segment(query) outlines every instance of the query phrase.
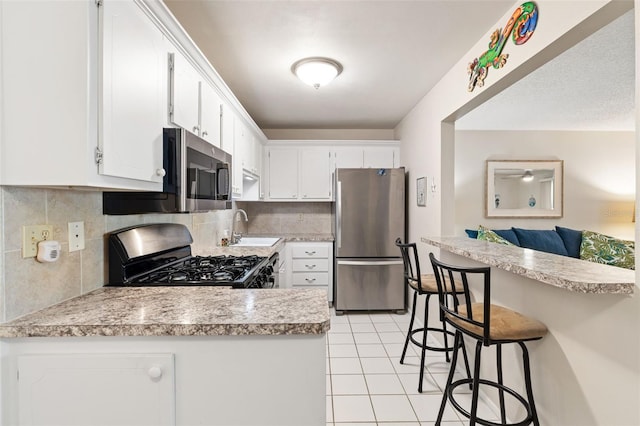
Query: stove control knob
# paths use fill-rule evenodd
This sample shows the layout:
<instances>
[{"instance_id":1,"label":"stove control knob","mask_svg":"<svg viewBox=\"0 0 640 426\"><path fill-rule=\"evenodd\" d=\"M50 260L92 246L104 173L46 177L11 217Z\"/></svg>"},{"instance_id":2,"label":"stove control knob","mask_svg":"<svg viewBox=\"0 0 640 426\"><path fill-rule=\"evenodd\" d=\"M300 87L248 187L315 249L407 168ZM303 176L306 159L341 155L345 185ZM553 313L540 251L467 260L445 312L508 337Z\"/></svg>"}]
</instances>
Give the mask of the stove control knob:
<instances>
[{"instance_id":1,"label":"stove control knob","mask_svg":"<svg viewBox=\"0 0 640 426\"><path fill-rule=\"evenodd\" d=\"M150 378L154 380L160 379L162 375L162 371L161 368L157 366L152 366L154 367L149 368L147 373Z\"/></svg>"},{"instance_id":2,"label":"stove control knob","mask_svg":"<svg viewBox=\"0 0 640 426\"><path fill-rule=\"evenodd\" d=\"M164 168L160 168L156 169L156 175L160 177L164 177L166 174L166 172Z\"/></svg>"}]
</instances>

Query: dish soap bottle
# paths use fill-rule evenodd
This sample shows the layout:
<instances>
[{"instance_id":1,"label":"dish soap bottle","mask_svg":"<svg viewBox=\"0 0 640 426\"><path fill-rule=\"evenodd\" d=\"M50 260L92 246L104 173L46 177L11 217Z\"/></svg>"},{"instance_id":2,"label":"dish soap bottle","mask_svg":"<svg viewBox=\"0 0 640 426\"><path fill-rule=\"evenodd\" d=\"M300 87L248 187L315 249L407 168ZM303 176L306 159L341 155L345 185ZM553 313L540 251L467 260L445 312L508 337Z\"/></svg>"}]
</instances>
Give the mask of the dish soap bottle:
<instances>
[{"instance_id":1,"label":"dish soap bottle","mask_svg":"<svg viewBox=\"0 0 640 426\"><path fill-rule=\"evenodd\" d=\"M221 246L225 247L229 245L229 231L226 229L225 229L222 234L221 242Z\"/></svg>"}]
</instances>

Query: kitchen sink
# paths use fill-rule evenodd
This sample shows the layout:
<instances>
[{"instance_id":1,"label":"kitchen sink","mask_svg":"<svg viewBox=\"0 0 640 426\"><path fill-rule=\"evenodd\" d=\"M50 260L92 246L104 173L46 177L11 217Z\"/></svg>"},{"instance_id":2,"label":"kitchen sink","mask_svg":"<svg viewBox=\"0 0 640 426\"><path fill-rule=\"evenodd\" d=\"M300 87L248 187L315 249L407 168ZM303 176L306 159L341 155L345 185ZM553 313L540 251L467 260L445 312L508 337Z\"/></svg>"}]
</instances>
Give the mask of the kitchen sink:
<instances>
[{"instance_id":1,"label":"kitchen sink","mask_svg":"<svg viewBox=\"0 0 640 426\"><path fill-rule=\"evenodd\" d=\"M242 237L240 241L231 246L256 246L269 247L274 245L280 238L274 237Z\"/></svg>"}]
</instances>

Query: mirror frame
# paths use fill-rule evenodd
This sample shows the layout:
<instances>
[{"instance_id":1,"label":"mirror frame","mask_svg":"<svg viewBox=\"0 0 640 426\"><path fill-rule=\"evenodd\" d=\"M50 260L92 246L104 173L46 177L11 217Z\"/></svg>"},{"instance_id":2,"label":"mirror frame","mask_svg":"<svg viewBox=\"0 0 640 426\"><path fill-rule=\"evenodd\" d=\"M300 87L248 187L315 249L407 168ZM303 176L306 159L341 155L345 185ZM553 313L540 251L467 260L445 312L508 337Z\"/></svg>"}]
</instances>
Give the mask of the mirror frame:
<instances>
[{"instance_id":1,"label":"mirror frame","mask_svg":"<svg viewBox=\"0 0 640 426\"><path fill-rule=\"evenodd\" d=\"M486 160L485 193L485 217L490 218L563 218L563 160ZM501 209L495 208L494 200L495 188L495 170L504 168L517 169L554 169L554 205L557 208L551 209L537 209L533 210L524 208L514 209Z\"/></svg>"}]
</instances>

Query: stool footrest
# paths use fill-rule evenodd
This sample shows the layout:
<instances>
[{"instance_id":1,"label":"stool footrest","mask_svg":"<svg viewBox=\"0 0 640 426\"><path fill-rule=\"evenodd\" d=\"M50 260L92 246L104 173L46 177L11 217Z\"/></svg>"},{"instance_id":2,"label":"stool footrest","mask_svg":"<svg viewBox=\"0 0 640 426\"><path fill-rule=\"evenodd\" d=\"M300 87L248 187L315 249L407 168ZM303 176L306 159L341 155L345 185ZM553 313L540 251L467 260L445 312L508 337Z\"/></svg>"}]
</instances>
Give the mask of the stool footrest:
<instances>
[{"instance_id":1,"label":"stool footrest","mask_svg":"<svg viewBox=\"0 0 640 426\"><path fill-rule=\"evenodd\" d=\"M416 340L413 336L414 334L423 332L425 328L419 328L411 331L410 340L413 344L422 349L422 341ZM425 349L438 352L449 352L453 350L453 346L445 348L446 347L433 347L426 344ZM444 334L445 330L440 328L428 327L427 330L429 332L435 332ZM455 334L452 332L447 330L446 333L453 338L455 338Z\"/></svg>"},{"instance_id":2,"label":"stool footrest","mask_svg":"<svg viewBox=\"0 0 640 426\"><path fill-rule=\"evenodd\" d=\"M526 418L518 422L512 423L498 423L477 417L475 421L476 423L487 426L523 426L531 424L533 418L530 405L527 400L522 397L519 393L508 387L500 384L496 382L484 379L479 379L479 385L486 385L501 390L510 395L520 402L526 410L527 414ZM452 382L450 386L446 391L447 397L456 410L469 419L472 415L456 401L453 392L456 387L464 385L472 385L474 379L466 378Z\"/></svg>"}]
</instances>

